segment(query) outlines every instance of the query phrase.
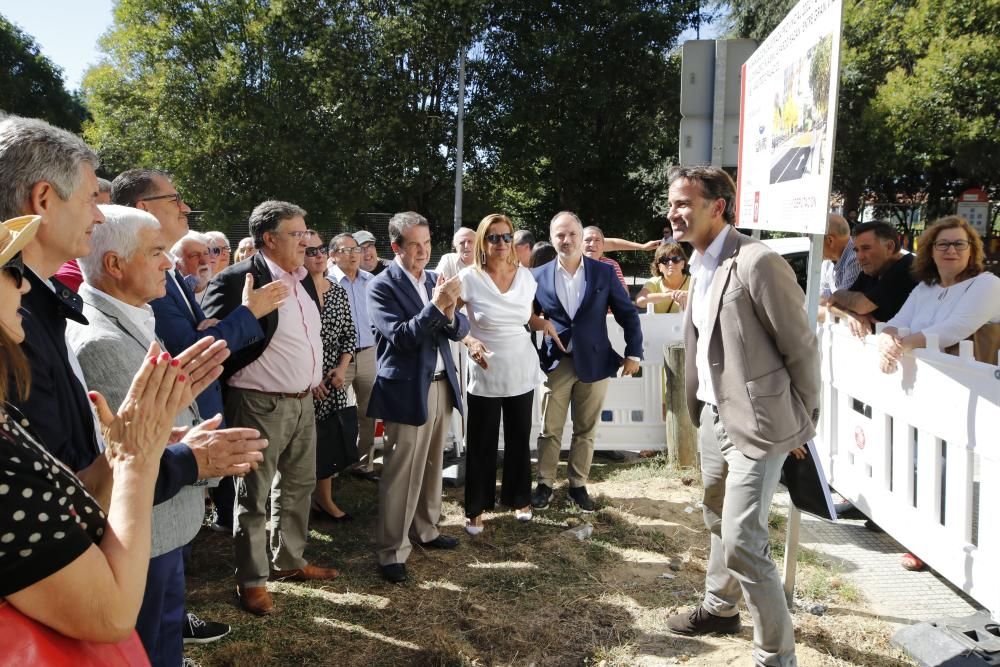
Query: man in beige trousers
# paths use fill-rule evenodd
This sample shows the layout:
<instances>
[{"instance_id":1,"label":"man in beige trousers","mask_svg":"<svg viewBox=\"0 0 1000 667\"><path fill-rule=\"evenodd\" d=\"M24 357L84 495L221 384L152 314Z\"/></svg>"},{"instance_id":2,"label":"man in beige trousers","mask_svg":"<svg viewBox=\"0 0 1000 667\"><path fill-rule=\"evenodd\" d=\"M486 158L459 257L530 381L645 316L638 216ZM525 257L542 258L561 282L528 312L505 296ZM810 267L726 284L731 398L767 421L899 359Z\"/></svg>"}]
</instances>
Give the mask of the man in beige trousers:
<instances>
[{"instance_id":1,"label":"man in beige trousers","mask_svg":"<svg viewBox=\"0 0 1000 667\"><path fill-rule=\"evenodd\" d=\"M733 230L735 187L727 172L713 167L673 168L669 175L669 217L676 239L689 242L696 250L691 262L692 283L685 321L687 400L692 419L698 426L704 488L704 520L712 535L704 601L694 610L669 617L668 629L682 635L740 632L738 604L744 597L754 623L754 665L796 666L793 628L777 569L770 557L767 524L770 505L785 457L814 436L820 397L820 377L815 335L807 321L803 294L788 263L765 245Z\"/></svg>"}]
</instances>

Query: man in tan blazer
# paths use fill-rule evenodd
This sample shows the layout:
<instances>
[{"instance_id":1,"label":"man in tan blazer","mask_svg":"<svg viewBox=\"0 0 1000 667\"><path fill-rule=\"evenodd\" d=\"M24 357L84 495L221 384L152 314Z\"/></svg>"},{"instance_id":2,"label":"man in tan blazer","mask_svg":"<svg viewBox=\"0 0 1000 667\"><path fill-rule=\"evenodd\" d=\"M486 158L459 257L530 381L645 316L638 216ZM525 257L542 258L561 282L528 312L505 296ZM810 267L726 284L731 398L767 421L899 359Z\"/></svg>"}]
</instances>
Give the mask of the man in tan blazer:
<instances>
[{"instance_id":1,"label":"man in tan blazer","mask_svg":"<svg viewBox=\"0 0 1000 667\"><path fill-rule=\"evenodd\" d=\"M732 179L721 169L708 167L675 168L669 173L669 217L676 239L689 242L696 250L691 263L692 283L685 323L687 396L690 415L698 426L704 488L704 520L712 535L704 602L692 611L668 618L668 628L678 634L738 633L740 629L738 605L744 596L754 623L754 661L756 665L795 666L793 627L778 572L769 554L767 524L771 500L786 456L813 437L820 398L820 376L815 334L807 322L803 294L788 263L763 244L733 230L735 189Z\"/></svg>"}]
</instances>

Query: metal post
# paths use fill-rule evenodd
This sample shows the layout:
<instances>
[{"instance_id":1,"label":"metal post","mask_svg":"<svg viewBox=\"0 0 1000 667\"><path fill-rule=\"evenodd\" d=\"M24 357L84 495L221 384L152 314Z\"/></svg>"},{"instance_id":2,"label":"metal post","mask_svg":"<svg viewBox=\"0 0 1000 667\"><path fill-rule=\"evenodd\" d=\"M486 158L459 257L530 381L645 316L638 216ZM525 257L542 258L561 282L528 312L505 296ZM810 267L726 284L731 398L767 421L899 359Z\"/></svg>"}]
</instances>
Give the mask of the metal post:
<instances>
[{"instance_id":1,"label":"metal post","mask_svg":"<svg viewBox=\"0 0 1000 667\"><path fill-rule=\"evenodd\" d=\"M712 140L711 166L721 167L724 161L725 133L726 85L727 53L727 40L715 40L715 47L713 113L712 118Z\"/></svg>"},{"instance_id":2,"label":"metal post","mask_svg":"<svg viewBox=\"0 0 1000 667\"><path fill-rule=\"evenodd\" d=\"M462 186L464 165L463 160L464 128L465 67L466 50L463 44L460 53L458 97L457 107L457 132L456 163L454 221L454 231L458 231L462 226Z\"/></svg>"}]
</instances>

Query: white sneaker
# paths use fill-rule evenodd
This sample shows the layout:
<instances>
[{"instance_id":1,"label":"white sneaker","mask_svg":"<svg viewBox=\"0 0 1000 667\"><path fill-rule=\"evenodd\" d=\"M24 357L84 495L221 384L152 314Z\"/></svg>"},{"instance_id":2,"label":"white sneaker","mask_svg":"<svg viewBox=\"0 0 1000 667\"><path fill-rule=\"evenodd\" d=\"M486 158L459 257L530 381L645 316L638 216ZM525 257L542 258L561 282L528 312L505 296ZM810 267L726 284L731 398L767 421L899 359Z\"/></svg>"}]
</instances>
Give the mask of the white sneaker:
<instances>
[{"instance_id":1,"label":"white sneaker","mask_svg":"<svg viewBox=\"0 0 1000 667\"><path fill-rule=\"evenodd\" d=\"M533 514L530 506L525 509L515 509L514 513L516 520L523 522L530 522L533 518Z\"/></svg>"},{"instance_id":2,"label":"white sneaker","mask_svg":"<svg viewBox=\"0 0 1000 667\"><path fill-rule=\"evenodd\" d=\"M473 520L466 518L465 530L469 535L474 536L481 534L484 530L484 526L480 525L476 525L471 521Z\"/></svg>"}]
</instances>

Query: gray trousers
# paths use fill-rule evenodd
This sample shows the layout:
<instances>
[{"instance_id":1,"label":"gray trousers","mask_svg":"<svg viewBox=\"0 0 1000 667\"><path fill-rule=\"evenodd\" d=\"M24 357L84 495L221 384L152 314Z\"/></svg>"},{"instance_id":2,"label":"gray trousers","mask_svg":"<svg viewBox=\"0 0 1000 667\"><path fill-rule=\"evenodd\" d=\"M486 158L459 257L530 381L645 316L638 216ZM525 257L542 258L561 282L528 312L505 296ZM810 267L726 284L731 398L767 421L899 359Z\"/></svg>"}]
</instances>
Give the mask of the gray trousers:
<instances>
[{"instance_id":1,"label":"gray trousers","mask_svg":"<svg viewBox=\"0 0 1000 667\"><path fill-rule=\"evenodd\" d=\"M793 626L776 566L770 557L768 530L769 509L786 454L768 456L757 461L746 457L731 442L715 406L707 404L702 409L699 432L699 442L704 490L704 521L711 534L711 545L706 576L706 593L703 605L709 613L725 617L737 615L740 598L745 597L754 625L754 665L773 667L792 667L796 666Z\"/></svg>"},{"instance_id":2,"label":"gray trousers","mask_svg":"<svg viewBox=\"0 0 1000 667\"><path fill-rule=\"evenodd\" d=\"M370 347L356 351L347 369L345 376L345 386L349 385L353 387L357 401L358 413L358 452L364 459L363 470L373 471L375 448L374 440L375 426L375 419L367 417L366 413L376 374L376 352L374 347Z\"/></svg>"},{"instance_id":3,"label":"gray trousers","mask_svg":"<svg viewBox=\"0 0 1000 667\"><path fill-rule=\"evenodd\" d=\"M312 394L300 399L283 398L230 387L226 399L226 416L230 427L255 427L268 442L268 447L263 450L263 460L256 470L236 480L236 508L234 542L237 582L244 587L264 586L269 577L271 565L275 570L289 570L303 567L306 563L303 555L306 544L311 497L316 481L316 430ZM268 497L271 502L271 538L268 546L266 530Z\"/></svg>"}]
</instances>

